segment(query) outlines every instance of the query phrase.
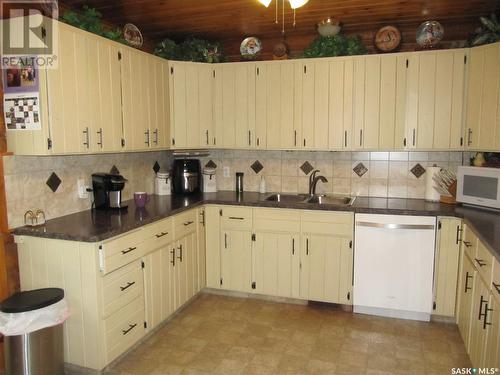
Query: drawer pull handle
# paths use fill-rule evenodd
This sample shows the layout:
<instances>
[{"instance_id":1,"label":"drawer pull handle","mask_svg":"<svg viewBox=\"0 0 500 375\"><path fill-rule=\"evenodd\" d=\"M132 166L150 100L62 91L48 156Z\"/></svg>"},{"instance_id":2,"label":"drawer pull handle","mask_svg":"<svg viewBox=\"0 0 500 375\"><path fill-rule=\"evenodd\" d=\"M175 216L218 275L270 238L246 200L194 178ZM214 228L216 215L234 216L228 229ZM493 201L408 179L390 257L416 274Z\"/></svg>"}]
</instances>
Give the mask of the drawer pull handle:
<instances>
[{"instance_id":1,"label":"drawer pull handle","mask_svg":"<svg viewBox=\"0 0 500 375\"><path fill-rule=\"evenodd\" d=\"M498 294L500 294L500 284L497 284L493 282L492 285L494 287Z\"/></svg>"},{"instance_id":2,"label":"drawer pull handle","mask_svg":"<svg viewBox=\"0 0 500 375\"><path fill-rule=\"evenodd\" d=\"M183 259L183 248L182 244L181 244L178 249L179 249L179 256L178 258L182 263Z\"/></svg>"},{"instance_id":3,"label":"drawer pull handle","mask_svg":"<svg viewBox=\"0 0 500 375\"><path fill-rule=\"evenodd\" d=\"M125 335L127 334L134 329L137 325L138 324L132 324L134 325L129 325L129 328L125 330L122 330L122 334Z\"/></svg>"},{"instance_id":4,"label":"drawer pull handle","mask_svg":"<svg viewBox=\"0 0 500 375\"><path fill-rule=\"evenodd\" d=\"M488 307L488 303L486 303L485 306L484 318L483 323L483 329L486 330L486 326L492 324L491 322L487 322L488 316L488 312L492 311L494 310Z\"/></svg>"},{"instance_id":5,"label":"drawer pull handle","mask_svg":"<svg viewBox=\"0 0 500 375\"><path fill-rule=\"evenodd\" d=\"M480 297L480 302L479 311L478 320L482 320L480 319L484 316L486 316L486 311L483 315L483 303L486 303L486 308L488 300L483 298L482 294Z\"/></svg>"},{"instance_id":6,"label":"drawer pull handle","mask_svg":"<svg viewBox=\"0 0 500 375\"><path fill-rule=\"evenodd\" d=\"M231 220L244 220L244 218L242 217L234 217L232 216L228 218Z\"/></svg>"},{"instance_id":7,"label":"drawer pull handle","mask_svg":"<svg viewBox=\"0 0 500 375\"><path fill-rule=\"evenodd\" d=\"M175 265L175 249L172 249L170 253L172 254L172 258L170 262L174 267Z\"/></svg>"},{"instance_id":8,"label":"drawer pull handle","mask_svg":"<svg viewBox=\"0 0 500 375\"><path fill-rule=\"evenodd\" d=\"M136 283L134 282L128 282L126 286L122 287L120 287L121 291L124 291Z\"/></svg>"},{"instance_id":9,"label":"drawer pull handle","mask_svg":"<svg viewBox=\"0 0 500 375\"><path fill-rule=\"evenodd\" d=\"M160 238L168 234L168 232L161 232L161 234L156 234L156 237L159 238Z\"/></svg>"},{"instance_id":10,"label":"drawer pull handle","mask_svg":"<svg viewBox=\"0 0 500 375\"><path fill-rule=\"evenodd\" d=\"M476 263L480 266L478 267L482 267L487 265L487 264L484 260L475 258Z\"/></svg>"},{"instance_id":11,"label":"drawer pull handle","mask_svg":"<svg viewBox=\"0 0 500 375\"><path fill-rule=\"evenodd\" d=\"M193 224L193 221L189 221L182 224L185 226L187 226Z\"/></svg>"},{"instance_id":12,"label":"drawer pull handle","mask_svg":"<svg viewBox=\"0 0 500 375\"><path fill-rule=\"evenodd\" d=\"M471 242L467 241L463 241L464 245L467 247L471 247L472 246Z\"/></svg>"},{"instance_id":13,"label":"drawer pull handle","mask_svg":"<svg viewBox=\"0 0 500 375\"><path fill-rule=\"evenodd\" d=\"M133 251L137 249L137 247L131 247L126 250L122 250L121 252L123 256L124 255Z\"/></svg>"},{"instance_id":14,"label":"drawer pull handle","mask_svg":"<svg viewBox=\"0 0 500 375\"><path fill-rule=\"evenodd\" d=\"M472 289L472 287L469 287L468 284L469 279L472 279L473 277L471 274L470 276L468 272L466 272L465 287L465 293L469 292L467 291Z\"/></svg>"}]
</instances>

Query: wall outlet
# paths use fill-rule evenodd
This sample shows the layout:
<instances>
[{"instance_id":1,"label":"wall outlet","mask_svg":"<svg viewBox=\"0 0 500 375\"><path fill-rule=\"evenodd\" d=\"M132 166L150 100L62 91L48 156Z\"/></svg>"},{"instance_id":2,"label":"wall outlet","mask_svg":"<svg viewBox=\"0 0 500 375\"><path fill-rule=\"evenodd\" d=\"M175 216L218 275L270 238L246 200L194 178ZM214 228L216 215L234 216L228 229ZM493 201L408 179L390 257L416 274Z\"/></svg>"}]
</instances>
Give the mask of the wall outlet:
<instances>
[{"instance_id":1,"label":"wall outlet","mask_svg":"<svg viewBox=\"0 0 500 375\"><path fill-rule=\"evenodd\" d=\"M223 177L228 178L230 177L230 167L228 166L224 166L223 169Z\"/></svg>"},{"instance_id":2,"label":"wall outlet","mask_svg":"<svg viewBox=\"0 0 500 375\"><path fill-rule=\"evenodd\" d=\"M81 199L87 199L89 198L89 194L87 190L88 187L87 186L84 179L78 179L77 181L77 185L78 197Z\"/></svg>"}]
</instances>

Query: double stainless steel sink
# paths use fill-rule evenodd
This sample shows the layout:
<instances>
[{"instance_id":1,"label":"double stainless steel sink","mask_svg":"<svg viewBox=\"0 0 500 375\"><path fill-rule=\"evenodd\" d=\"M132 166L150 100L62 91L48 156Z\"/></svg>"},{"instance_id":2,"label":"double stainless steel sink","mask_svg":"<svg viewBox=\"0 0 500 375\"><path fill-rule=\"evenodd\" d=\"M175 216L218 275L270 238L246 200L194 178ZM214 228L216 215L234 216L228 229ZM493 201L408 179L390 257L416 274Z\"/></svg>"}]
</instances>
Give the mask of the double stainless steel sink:
<instances>
[{"instance_id":1,"label":"double stainless steel sink","mask_svg":"<svg viewBox=\"0 0 500 375\"><path fill-rule=\"evenodd\" d=\"M324 205L322 204L331 205L349 207L354 203L356 197L341 196L337 195L329 194L314 195L312 196L305 194L284 194L278 193L267 196L264 201L283 203L302 203L317 204Z\"/></svg>"}]
</instances>

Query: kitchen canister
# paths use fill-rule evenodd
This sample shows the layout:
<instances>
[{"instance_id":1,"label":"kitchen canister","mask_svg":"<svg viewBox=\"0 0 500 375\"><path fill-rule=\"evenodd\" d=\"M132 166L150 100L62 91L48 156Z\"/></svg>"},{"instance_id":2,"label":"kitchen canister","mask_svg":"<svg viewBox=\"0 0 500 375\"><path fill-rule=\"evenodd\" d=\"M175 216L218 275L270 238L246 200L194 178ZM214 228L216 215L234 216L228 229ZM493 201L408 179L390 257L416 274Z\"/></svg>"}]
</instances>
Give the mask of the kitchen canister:
<instances>
[{"instance_id":1,"label":"kitchen canister","mask_svg":"<svg viewBox=\"0 0 500 375\"><path fill-rule=\"evenodd\" d=\"M171 183L170 174L167 172L161 173L163 172L159 172L156 174L155 183L155 194L160 196L171 195Z\"/></svg>"},{"instance_id":2,"label":"kitchen canister","mask_svg":"<svg viewBox=\"0 0 500 375\"><path fill-rule=\"evenodd\" d=\"M202 172L203 178L203 192L208 193L210 193L217 192L216 177L216 170L215 168L205 167Z\"/></svg>"},{"instance_id":3,"label":"kitchen canister","mask_svg":"<svg viewBox=\"0 0 500 375\"><path fill-rule=\"evenodd\" d=\"M425 200L428 201L436 202L440 201L441 194L434 188L435 183L434 178L440 171L441 169L442 168L435 165L431 167L427 167L426 172L426 181Z\"/></svg>"}]
</instances>

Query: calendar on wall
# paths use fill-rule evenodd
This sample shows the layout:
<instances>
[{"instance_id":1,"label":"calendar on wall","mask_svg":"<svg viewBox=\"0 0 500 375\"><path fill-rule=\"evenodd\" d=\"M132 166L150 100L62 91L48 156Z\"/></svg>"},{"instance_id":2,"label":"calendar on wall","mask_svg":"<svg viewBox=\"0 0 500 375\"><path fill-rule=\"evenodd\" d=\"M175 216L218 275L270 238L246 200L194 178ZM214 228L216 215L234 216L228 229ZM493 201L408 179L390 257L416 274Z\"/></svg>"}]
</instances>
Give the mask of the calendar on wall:
<instances>
[{"instance_id":1,"label":"calendar on wall","mask_svg":"<svg viewBox=\"0 0 500 375\"><path fill-rule=\"evenodd\" d=\"M24 55L17 58L9 57L10 65L3 69L3 88L4 96L3 100L4 118L6 126L6 130L10 131L23 130L41 130L39 80L38 76L39 72L32 63L33 59L28 58Z\"/></svg>"}]
</instances>

